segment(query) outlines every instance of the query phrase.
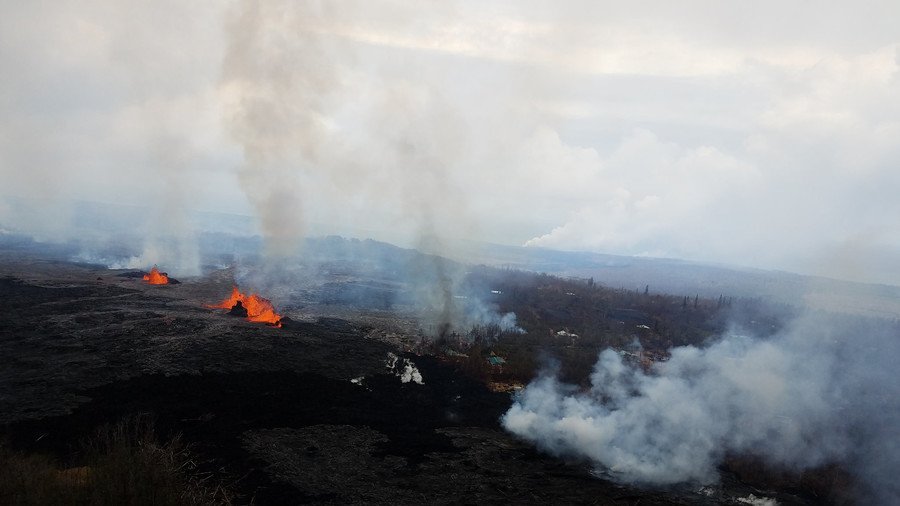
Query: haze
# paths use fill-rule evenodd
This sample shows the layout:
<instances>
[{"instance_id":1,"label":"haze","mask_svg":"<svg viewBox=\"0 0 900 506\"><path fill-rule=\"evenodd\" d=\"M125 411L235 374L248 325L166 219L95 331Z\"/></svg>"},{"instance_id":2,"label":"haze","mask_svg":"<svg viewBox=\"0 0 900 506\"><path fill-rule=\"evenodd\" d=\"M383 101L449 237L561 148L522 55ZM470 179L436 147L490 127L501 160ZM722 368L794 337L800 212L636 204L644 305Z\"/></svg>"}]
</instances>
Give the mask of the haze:
<instances>
[{"instance_id":1,"label":"haze","mask_svg":"<svg viewBox=\"0 0 900 506\"><path fill-rule=\"evenodd\" d=\"M678 258L780 269L860 281L900 284L900 198L900 35L898 2L758 2L743 6L714 2L437 2L430 4L394 2L2 2L0 21L0 228L52 237L66 237L73 202L81 200L137 205L146 208L156 233L191 235L185 215L198 210L253 215L272 252L290 252L305 234L338 233L412 244L433 236L562 249ZM21 212L21 200L41 203Z\"/></svg>"}]
</instances>

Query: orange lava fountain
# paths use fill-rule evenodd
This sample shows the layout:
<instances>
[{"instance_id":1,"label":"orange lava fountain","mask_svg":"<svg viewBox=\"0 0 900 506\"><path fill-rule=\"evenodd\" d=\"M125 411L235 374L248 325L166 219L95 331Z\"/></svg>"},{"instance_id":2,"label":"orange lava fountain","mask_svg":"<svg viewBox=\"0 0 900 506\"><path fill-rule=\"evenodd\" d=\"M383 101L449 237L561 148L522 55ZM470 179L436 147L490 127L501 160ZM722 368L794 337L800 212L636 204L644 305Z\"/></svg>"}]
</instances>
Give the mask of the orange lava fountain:
<instances>
[{"instance_id":1,"label":"orange lava fountain","mask_svg":"<svg viewBox=\"0 0 900 506\"><path fill-rule=\"evenodd\" d=\"M257 294L243 294L235 285L230 296L218 304L206 306L211 308L232 309L239 300L247 311L249 321L266 323L277 327L281 327L281 316L275 312L272 304L269 300L262 297Z\"/></svg>"},{"instance_id":2,"label":"orange lava fountain","mask_svg":"<svg viewBox=\"0 0 900 506\"><path fill-rule=\"evenodd\" d=\"M143 276L143 280L147 282L152 285L163 285L169 283L169 279L166 273L161 273L155 265L148 274Z\"/></svg>"}]
</instances>

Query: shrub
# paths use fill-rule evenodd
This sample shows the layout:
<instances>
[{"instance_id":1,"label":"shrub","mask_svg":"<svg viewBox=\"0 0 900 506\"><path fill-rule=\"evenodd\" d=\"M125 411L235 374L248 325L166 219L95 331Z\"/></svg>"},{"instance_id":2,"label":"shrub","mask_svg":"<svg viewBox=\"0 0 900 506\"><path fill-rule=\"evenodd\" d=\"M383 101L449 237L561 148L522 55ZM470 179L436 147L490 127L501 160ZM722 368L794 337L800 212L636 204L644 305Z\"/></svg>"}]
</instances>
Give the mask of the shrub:
<instances>
[{"instance_id":1,"label":"shrub","mask_svg":"<svg viewBox=\"0 0 900 506\"><path fill-rule=\"evenodd\" d=\"M177 436L160 443L155 433L153 417L145 414L127 417L114 424L105 425L97 429L93 435L82 442L82 450L75 460L76 466L61 468L59 462L49 456L12 451L5 445L0 445L0 503L12 505L43 505L66 504L105 505L153 505L157 506L230 504L230 496L222 486L211 487L204 485L196 474L196 468L186 445Z\"/></svg>"}]
</instances>

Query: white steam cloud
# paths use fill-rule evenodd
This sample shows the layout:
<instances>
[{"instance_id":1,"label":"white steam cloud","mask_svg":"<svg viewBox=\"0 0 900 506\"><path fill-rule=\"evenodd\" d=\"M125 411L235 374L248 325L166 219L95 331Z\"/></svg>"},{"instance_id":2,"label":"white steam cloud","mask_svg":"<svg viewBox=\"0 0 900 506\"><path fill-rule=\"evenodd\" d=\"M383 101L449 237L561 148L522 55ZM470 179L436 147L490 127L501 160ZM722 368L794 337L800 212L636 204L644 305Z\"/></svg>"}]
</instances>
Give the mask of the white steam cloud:
<instances>
[{"instance_id":1,"label":"white steam cloud","mask_svg":"<svg viewBox=\"0 0 900 506\"><path fill-rule=\"evenodd\" d=\"M587 457L600 469L624 482L659 485L687 482L711 483L717 480L716 467L726 455L753 455L782 468L802 470L830 463L840 463L858 478L860 498L882 504L900 502L900 486L895 478L900 469L900 382L894 368L900 353L900 338L896 328L856 321L824 321L811 315L801 318L777 336L763 341L733 332L706 348L688 346L673 349L670 361L657 364L649 374L624 362L618 353L608 349L602 352L591 376L591 388L585 392L561 383L551 374L543 374L521 393L502 421L505 428L552 453Z\"/></svg>"},{"instance_id":2,"label":"white steam cloud","mask_svg":"<svg viewBox=\"0 0 900 506\"><path fill-rule=\"evenodd\" d=\"M401 383L415 383L420 385L424 385L424 381L421 373L412 361L403 357L402 359L392 352L388 352L388 358L385 364L388 370L400 379Z\"/></svg>"}]
</instances>

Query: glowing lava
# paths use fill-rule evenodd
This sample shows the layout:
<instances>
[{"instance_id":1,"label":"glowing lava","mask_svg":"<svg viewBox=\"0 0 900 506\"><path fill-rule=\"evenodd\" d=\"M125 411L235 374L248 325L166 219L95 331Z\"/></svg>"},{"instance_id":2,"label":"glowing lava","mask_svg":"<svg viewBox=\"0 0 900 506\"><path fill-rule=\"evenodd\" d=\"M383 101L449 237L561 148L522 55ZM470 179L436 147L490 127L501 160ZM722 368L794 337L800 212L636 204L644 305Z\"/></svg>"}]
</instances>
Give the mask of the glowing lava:
<instances>
[{"instance_id":1,"label":"glowing lava","mask_svg":"<svg viewBox=\"0 0 900 506\"><path fill-rule=\"evenodd\" d=\"M274 311L274 307L269 300L261 297L257 294L245 294L239 291L238 287L233 287L231 295L220 303L208 306L209 308L232 309L239 301L247 311L247 318L249 321L266 323L277 327L281 327L281 316Z\"/></svg>"},{"instance_id":2,"label":"glowing lava","mask_svg":"<svg viewBox=\"0 0 900 506\"><path fill-rule=\"evenodd\" d=\"M143 276L143 280L147 282L152 285L160 285L169 284L169 279L166 273L161 273L155 265L149 273Z\"/></svg>"}]
</instances>

